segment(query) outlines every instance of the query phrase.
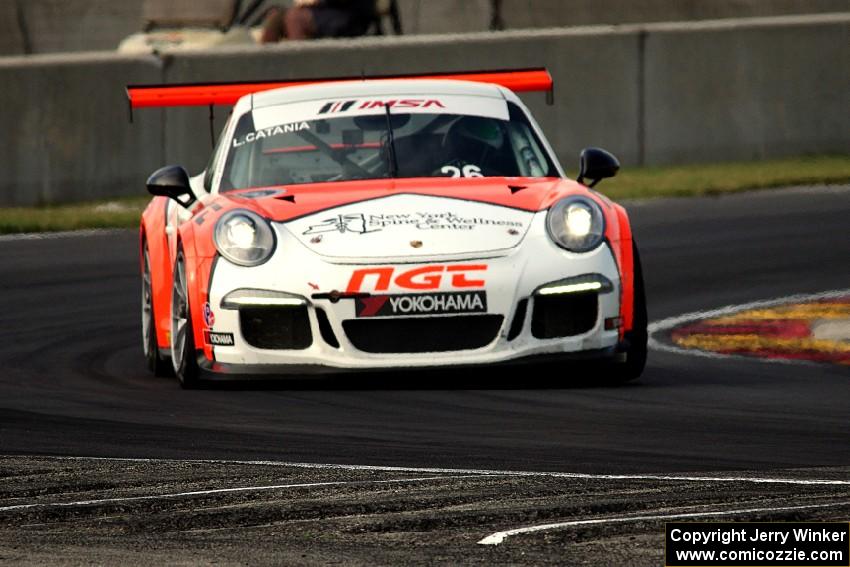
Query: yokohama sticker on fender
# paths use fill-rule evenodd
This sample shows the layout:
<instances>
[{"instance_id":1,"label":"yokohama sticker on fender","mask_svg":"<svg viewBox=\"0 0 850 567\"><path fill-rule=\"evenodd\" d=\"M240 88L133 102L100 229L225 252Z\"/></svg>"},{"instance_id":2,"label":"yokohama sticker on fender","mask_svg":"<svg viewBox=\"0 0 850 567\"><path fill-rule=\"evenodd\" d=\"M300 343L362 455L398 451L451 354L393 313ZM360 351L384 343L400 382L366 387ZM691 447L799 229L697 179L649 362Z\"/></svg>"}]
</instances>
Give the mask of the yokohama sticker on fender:
<instances>
[{"instance_id":1,"label":"yokohama sticker on fender","mask_svg":"<svg viewBox=\"0 0 850 567\"><path fill-rule=\"evenodd\" d=\"M206 344L213 346L235 346L235 339L233 333L225 333L215 332L208 330L204 330L204 339Z\"/></svg>"}]
</instances>

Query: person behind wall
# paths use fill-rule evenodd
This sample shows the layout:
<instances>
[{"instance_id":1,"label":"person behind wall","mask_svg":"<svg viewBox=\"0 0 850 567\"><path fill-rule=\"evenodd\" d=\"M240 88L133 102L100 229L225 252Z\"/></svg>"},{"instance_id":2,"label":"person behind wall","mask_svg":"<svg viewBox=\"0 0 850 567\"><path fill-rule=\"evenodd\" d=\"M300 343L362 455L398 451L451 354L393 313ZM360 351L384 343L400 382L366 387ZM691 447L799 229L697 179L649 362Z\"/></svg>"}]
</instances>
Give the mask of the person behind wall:
<instances>
[{"instance_id":1,"label":"person behind wall","mask_svg":"<svg viewBox=\"0 0 850 567\"><path fill-rule=\"evenodd\" d=\"M341 37L354 37L366 34L376 19L376 0L295 0L292 7L285 9L279 7L271 8L264 19L261 43L272 43L287 39L296 40Z\"/></svg>"}]
</instances>

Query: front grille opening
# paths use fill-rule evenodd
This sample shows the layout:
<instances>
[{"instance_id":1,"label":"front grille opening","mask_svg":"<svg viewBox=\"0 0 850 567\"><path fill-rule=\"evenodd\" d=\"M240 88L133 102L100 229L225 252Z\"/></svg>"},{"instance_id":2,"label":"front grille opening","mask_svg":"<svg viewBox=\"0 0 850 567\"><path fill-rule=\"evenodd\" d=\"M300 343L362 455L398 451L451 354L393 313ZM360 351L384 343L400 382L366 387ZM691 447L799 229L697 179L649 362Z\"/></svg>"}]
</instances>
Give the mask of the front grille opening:
<instances>
[{"instance_id":1,"label":"front grille opening","mask_svg":"<svg viewBox=\"0 0 850 567\"><path fill-rule=\"evenodd\" d=\"M358 319L343 321L343 328L351 344L360 351L371 353L417 353L461 351L482 348L492 343L497 337L503 325L504 316L491 314L439 317L368 319Z\"/></svg>"},{"instance_id":2,"label":"front grille opening","mask_svg":"<svg viewBox=\"0 0 850 567\"><path fill-rule=\"evenodd\" d=\"M339 342L331 326L330 322L324 309L316 308L316 312L319 330L323 340L330 346L338 349L340 346Z\"/></svg>"},{"instance_id":3,"label":"front grille opening","mask_svg":"<svg viewBox=\"0 0 850 567\"><path fill-rule=\"evenodd\" d=\"M583 334L593 329L596 324L598 313L598 293L590 292L535 297L532 318L532 333L535 338L546 339L568 337Z\"/></svg>"},{"instance_id":4,"label":"front grille opening","mask_svg":"<svg viewBox=\"0 0 850 567\"><path fill-rule=\"evenodd\" d=\"M264 307L244 307L239 310L241 332L244 339L252 347L264 349L301 350L307 349L313 342L307 307L303 306L296 307L284 306Z\"/></svg>"},{"instance_id":5,"label":"front grille opening","mask_svg":"<svg viewBox=\"0 0 850 567\"><path fill-rule=\"evenodd\" d=\"M507 338L508 341L512 341L518 337L522 331L526 316L527 311L528 299L522 299L518 304Z\"/></svg>"}]
</instances>

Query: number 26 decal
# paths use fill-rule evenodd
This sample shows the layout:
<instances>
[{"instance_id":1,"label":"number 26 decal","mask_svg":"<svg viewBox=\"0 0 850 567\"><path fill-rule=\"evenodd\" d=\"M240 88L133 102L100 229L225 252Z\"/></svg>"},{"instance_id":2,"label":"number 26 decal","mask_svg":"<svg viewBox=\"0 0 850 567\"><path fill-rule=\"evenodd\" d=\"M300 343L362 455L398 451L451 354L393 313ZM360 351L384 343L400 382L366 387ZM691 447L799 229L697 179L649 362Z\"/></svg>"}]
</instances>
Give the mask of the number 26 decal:
<instances>
[{"instance_id":1,"label":"number 26 decal","mask_svg":"<svg viewBox=\"0 0 850 567\"><path fill-rule=\"evenodd\" d=\"M481 168L475 165L466 165L462 168L450 165L445 165L440 172L453 178L459 178L464 177L468 178L479 177L483 177L481 170Z\"/></svg>"}]
</instances>

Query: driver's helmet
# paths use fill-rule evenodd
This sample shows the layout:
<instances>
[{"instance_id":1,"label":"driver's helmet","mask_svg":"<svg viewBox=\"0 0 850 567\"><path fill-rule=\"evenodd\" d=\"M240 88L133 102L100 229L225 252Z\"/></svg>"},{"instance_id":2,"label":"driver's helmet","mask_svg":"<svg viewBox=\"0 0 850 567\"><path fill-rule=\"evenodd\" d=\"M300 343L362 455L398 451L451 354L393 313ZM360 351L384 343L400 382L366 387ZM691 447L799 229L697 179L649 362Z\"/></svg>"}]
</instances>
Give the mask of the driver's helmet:
<instances>
[{"instance_id":1,"label":"driver's helmet","mask_svg":"<svg viewBox=\"0 0 850 567\"><path fill-rule=\"evenodd\" d=\"M490 118L471 116L465 116L456 121L450 128L447 134L447 140L449 144L458 145L471 142L485 144L496 150L500 149L504 143L504 134L497 121Z\"/></svg>"}]
</instances>

